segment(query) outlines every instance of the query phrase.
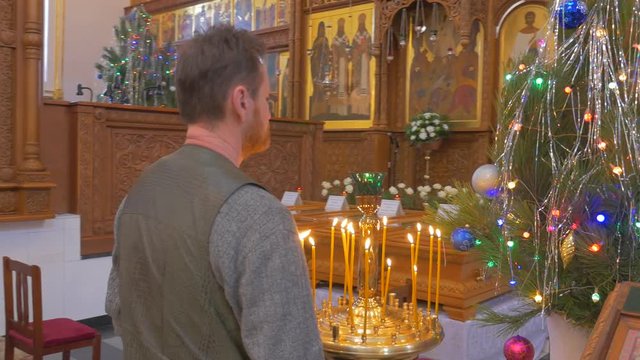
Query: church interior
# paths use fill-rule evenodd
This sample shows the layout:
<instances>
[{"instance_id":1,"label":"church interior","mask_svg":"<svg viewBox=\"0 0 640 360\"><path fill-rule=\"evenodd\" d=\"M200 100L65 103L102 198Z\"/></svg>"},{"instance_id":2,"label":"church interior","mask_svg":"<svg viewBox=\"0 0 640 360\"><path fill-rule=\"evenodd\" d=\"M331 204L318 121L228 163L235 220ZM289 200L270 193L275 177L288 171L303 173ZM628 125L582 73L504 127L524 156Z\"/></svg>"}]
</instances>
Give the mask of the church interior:
<instances>
[{"instance_id":1,"label":"church interior","mask_svg":"<svg viewBox=\"0 0 640 360\"><path fill-rule=\"evenodd\" d=\"M316 314L328 359L614 359L640 359L640 121L640 0L51 0L0 0L0 254L42 268L42 313L44 318L71 318L102 330L102 359L123 359L122 344L105 313L105 299L114 243L114 218L118 207L142 172L154 162L183 146L186 128L176 107L174 68L182 44L220 23L253 32L265 45L269 90L271 147L245 161L240 168L290 209L299 231L315 299ZM370 336L371 347L379 336L389 355L366 353L366 338L343 339L336 335L335 309L352 307L354 287L366 301L370 298L379 311L400 314L396 332L385 338L383 320ZM349 259L349 246L374 257L372 275ZM343 218L372 234L375 250L349 231ZM374 225L361 225L368 215L363 196L375 196ZM90 347L70 353L73 359L90 359ZM7 333L8 310L0 315L0 335ZM412 351L402 356L393 353L398 340ZM366 185L372 174L376 176L376 195ZM0 307L14 303L1 296ZM351 357L335 356L347 348Z\"/></svg>"}]
</instances>

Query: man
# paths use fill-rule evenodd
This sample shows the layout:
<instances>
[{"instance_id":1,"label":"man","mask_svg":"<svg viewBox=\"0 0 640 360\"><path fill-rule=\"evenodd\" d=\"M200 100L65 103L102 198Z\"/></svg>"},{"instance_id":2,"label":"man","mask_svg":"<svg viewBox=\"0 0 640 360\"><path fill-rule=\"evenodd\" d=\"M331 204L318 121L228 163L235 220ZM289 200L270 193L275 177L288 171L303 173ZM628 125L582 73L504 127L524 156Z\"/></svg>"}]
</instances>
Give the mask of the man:
<instances>
[{"instance_id":1,"label":"man","mask_svg":"<svg viewBox=\"0 0 640 360\"><path fill-rule=\"evenodd\" d=\"M266 68L262 62L263 46L247 32L224 25L215 27L181 46L176 72L177 94L181 116L187 124L185 145L152 165L142 174L121 205L116 217L114 254L107 298L107 310L123 340L124 359L323 359L322 351L313 311L311 293L305 261L298 242L296 228L287 209L238 169L244 159L265 149L270 145L268 100L269 90Z\"/></svg>"}]
</instances>

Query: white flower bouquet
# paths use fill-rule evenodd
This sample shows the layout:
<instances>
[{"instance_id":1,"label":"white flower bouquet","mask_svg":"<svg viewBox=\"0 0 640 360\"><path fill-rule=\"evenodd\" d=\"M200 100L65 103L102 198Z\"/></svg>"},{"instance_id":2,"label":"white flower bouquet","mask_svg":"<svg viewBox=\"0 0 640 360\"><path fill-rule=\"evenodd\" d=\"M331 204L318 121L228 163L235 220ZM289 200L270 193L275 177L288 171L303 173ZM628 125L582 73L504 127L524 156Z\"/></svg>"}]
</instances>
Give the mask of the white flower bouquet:
<instances>
[{"instance_id":1,"label":"white flower bouquet","mask_svg":"<svg viewBox=\"0 0 640 360\"><path fill-rule=\"evenodd\" d=\"M443 186L438 183L432 185L418 186L417 190L420 197L424 203L428 203L432 207L437 208L439 204L444 203L449 203L452 197L456 196L460 191L455 187L447 185L448 186Z\"/></svg>"},{"instance_id":2,"label":"white flower bouquet","mask_svg":"<svg viewBox=\"0 0 640 360\"><path fill-rule=\"evenodd\" d=\"M354 203L354 198L353 193L354 189L353 184L353 179L350 177L348 177L342 180L337 179L332 181L322 181L321 186L322 187L321 194L324 198L328 197L329 195L346 196L347 200L350 204Z\"/></svg>"},{"instance_id":3,"label":"white flower bouquet","mask_svg":"<svg viewBox=\"0 0 640 360\"><path fill-rule=\"evenodd\" d=\"M407 138L411 143L413 145L434 142L448 136L449 132L449 126L445 117L436 113L426 112L424 113L418 114L412 118L405 128L405 133Z\"/></svg>"}]
</instances>

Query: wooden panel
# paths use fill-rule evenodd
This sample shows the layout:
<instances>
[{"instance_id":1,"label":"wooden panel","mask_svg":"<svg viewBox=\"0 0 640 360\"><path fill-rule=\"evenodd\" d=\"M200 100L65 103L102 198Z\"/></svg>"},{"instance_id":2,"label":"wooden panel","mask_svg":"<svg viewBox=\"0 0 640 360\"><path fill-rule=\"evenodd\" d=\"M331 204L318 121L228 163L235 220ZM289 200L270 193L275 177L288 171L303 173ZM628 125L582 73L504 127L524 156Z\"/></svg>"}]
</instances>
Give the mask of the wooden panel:
<instances>
[{"instance_id":1,"label":"wooden panel","mask_svg":"<svg viewBox=\"0 0 640 360\"><path fill-rule=\"evenodd\" d=\"M180 120L176 110L169 109L90 103L56 103L58 107L67 106L69 115L67 129L72 145L71 154L65 154L65 149L48 145L46 149L52 149L51 157L59 156L75 159L69 171L64 172L64 160L56 176L62 177L61 183L71 182L68 210L81 215L82 255L109 253L112 249L113 221L116 210L130 188L145 168L161 157L175 150L183 144L186 127ZM287 120L271 120L272 145L268 151L250 158L242 165L243 169L278 197L286 190L292 190L299 186L309 189L317 186L313 166L321 138L322 123ZM50 103L48 114L63 111L55 108ZM64 199L58 199L60 208L65 208Z\"/></svg>"}]
</instances>

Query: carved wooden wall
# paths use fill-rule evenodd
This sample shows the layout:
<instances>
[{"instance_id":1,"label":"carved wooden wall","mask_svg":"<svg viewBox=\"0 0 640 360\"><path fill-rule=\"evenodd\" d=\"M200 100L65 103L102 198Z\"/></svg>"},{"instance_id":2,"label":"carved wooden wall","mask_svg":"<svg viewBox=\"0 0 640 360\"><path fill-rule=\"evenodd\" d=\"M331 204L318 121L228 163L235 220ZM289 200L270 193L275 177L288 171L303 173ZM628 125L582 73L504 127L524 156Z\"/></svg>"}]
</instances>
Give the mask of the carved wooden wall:
<instances>
[{"instance_id":1,"label":"carved wooden wall","mask_svg":"<svg viewBox=\"0 0 640 360\"><path fill-rule=\"evenodd\" d=\"M50 218L54 215L50 206L50 190L54 185L40 157L40 135L39 126L42 97L41 89L42 79L41 71L42 53L43 2L38 0L0 0L0 85L0 152L0 221L30 220Z\"/></svg>"},{"instance_id":2,"label":"carved wooden wall","mask_svg":"<svg viewBox=\"0 0 640 360\"><path fill-rule=\"evenodd\" d=\"M179 147L184 141L185 125L180 121L176 109L168 109L89 103L77 103L73 104L59 102L47 104L47 113L61 112L60 107L68 107L70 128L66 131L71 135L71 158L76 159L66 176L71 177L69 211L81 214L81 228L82 250L83 255L110 252L112 247L113 219L118 206L140 174L148 165ZM300 186L307 190L319 187L319 182L313 164L317 162L318 147L322 140L322 123L290 120L271 120L272 145L269 150L249 159L242 164L241 168L279 198L285 190L293 190ZM56 144L46 143L54 153L62 154L64 150L55 149Z\"/></svg>"}]
</instances>

